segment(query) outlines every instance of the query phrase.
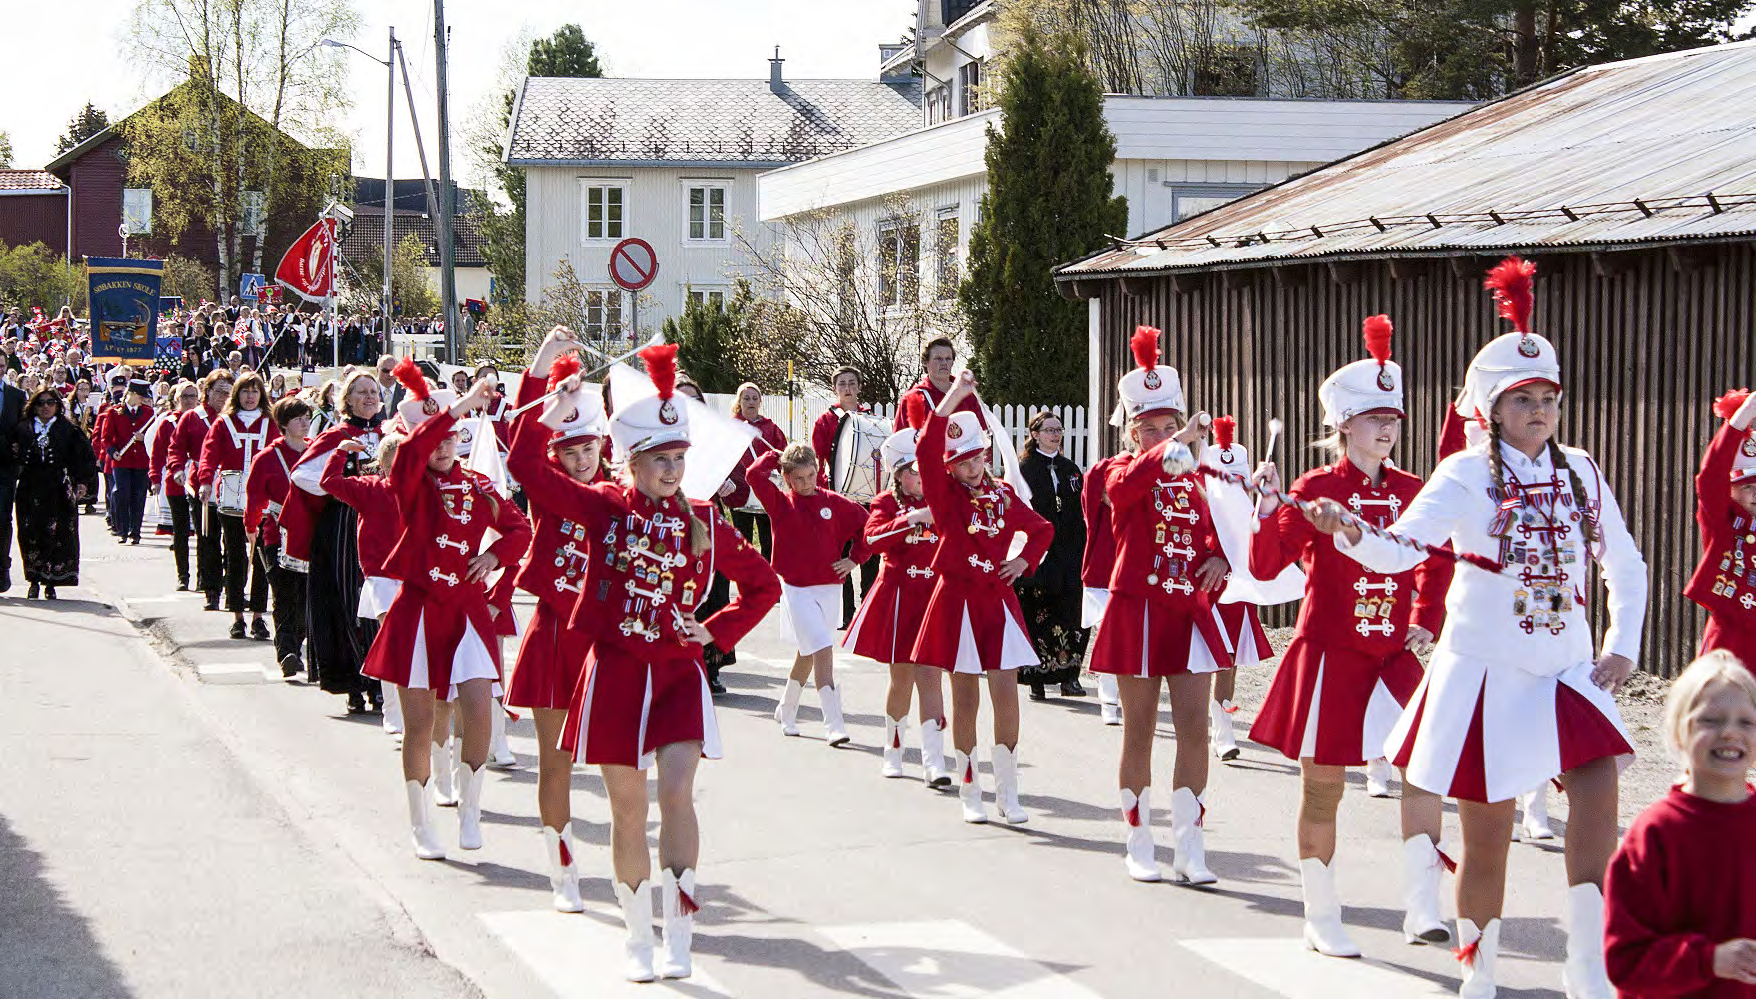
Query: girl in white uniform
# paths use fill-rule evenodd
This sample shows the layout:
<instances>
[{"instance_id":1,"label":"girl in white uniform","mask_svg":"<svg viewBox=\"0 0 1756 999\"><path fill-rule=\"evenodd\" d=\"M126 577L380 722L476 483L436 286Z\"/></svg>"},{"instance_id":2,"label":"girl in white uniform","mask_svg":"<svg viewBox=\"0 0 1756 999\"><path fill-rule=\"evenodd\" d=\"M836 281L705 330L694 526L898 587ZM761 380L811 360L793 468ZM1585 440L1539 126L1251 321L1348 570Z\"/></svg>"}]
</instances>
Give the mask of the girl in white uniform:
<instances>
[{"instance_id":1,"label":"girl in white uniform","mask_svg":"<svg viewBox=\"0 0 1756 999\"><path fill-rule=\"evenodd\" d=\"M1617 762L1633 750L1612 694L1631 673L1640 644L1648 584L1645 565L1598 464L1586 453L1554 442L1561 393L1560 366L1552 344L1528 331L1534 265L1513 258L1491 271L1488 282L1516 330L1489 343L1472 362L1456 409L1482 433L1471 447L1444 460L1393 529L1395 535L1432 546L1449 540L1460 554L1496 561L1500 574L1462 567L1448 592L1446 621L1427 672L1386 744L1410 784L1456 799L1464 837L1456 896L1464 997L1493 997L1509 844L1517 796L1559 774L1571 805L1566 840L1569 928L1564 980L1569 997L1612 997L1603 961L1603 876L1617 840ZM1353 527L1340 504L1327 499L1311 517L1318 530L1336 535L1336 547L1376 572L1402 572L1425 560L1424 552ZM1596 561L1608 590L1609 629L1597 654L1585 606L1589 562Z\"/></svg>"}]
</instances>

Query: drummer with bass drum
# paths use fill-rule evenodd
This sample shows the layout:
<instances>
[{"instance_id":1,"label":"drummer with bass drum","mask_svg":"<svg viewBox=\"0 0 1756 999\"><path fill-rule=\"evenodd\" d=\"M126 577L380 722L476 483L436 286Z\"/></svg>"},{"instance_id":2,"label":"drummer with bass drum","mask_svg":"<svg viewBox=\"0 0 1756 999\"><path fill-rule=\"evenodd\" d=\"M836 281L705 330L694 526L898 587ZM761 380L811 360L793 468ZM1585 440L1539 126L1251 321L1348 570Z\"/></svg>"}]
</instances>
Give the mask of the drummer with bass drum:
<instances>
[{"instance_id":1,"label":"drummer with bass drum","mask_svg":"<svg viewBox=\"0 0 1756 999\"><path fill-rule=\"evenodd\" d=\"M844 365L834 373L830 383L837 399L813 424L811 439L813 449L819 457L819 488L830 489L865 506L888 487L888 478L879 452L891 431L871 416L872 407L860 399L864 383L858 369ZM851 572L842 583L842 630L846 629L858 606ZM881 559L875 554L859 566L860 594L866 593L873 586Z\"/></svg>"}]
</instances>

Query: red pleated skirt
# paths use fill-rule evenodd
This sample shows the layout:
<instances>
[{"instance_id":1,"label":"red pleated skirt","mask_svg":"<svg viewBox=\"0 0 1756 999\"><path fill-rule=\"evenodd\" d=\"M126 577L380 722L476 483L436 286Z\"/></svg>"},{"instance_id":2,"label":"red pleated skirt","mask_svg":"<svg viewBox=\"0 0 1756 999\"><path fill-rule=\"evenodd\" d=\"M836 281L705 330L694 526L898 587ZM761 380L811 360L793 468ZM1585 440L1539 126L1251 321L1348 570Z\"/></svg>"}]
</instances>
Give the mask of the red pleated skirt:
<instances>
[{"instance_id":1,"label":"red pleated skirt","mask_svg":"<svg viewBox=\"0 0 1756 999\"><path fill-rule=\"evenodd\" d=\"M620 765L645 769L653 765L658 748L675 743L699 741L703 758L718 759L722 754L720 735L702 660L679 658L644 661L611 646L595 645L591 650L570 705L561 745L578 762L596 765Z\"/></svg>"},{"instance_id":2,"label":"red pleated skirt","mask_svg":"<svg viewBox=\"0 0 1756 999\"><path fill-rule=\"evenodd\" d=\"M921 632L933 587L925 580L902 583L890 569L883 569L866 595L842 640L842 646L860 656L884 663L909 662L915 643Z\"/></svg>"},{"instance_id":3,"label":"red pleated skirt","mask_svg":"<svg viewBox=\"0 0 1756 999\"><path fill-rule=\"evenodd\" d=\"M539 601L521 643L504 700L508 706L531 709L568 710L592 645L590 637L578 630L566 627L567 613L554 611L546 601Z\"/></svg>"},{"instance_id":4,"label":"red pleated skirt","mask_svg":"<svg viewBox=\"0 0 1756 999\"><path fill-rule=\"evenodd\" d=\"M1091 649L1092 672L1147 677L1173 676L1188 673L1209 673L1233 667L1232 653L1210 608L1176 606L1135 595L1113 592Z\"/></svg>"},{"instance_id":5,"label":"red pleated skirt","mask_svg":"<svg viewBox=\"0 0 1756 999\"><path fill-rule=\"evenodd\" d=\"M1423 670L1415 654L1403 649L1381 659L1342 645L1325 646L1297 635L1281 660L1249 735L1252 740L1278 750L1289 759L1308 757L1323 765L1358 766L1384 755L1383 745L1420 682Z\"/></svg>"}]
</instances>

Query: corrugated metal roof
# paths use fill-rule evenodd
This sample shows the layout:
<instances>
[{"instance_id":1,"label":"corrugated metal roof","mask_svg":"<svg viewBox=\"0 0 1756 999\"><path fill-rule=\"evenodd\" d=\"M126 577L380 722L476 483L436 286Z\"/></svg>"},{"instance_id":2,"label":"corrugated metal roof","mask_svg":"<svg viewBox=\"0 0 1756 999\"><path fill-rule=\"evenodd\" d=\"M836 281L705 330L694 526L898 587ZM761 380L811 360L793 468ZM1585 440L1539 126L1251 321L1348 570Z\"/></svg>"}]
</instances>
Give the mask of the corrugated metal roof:
<instances>
[{"instance_id":1,"label":"corrugated metal roof","mask_svg":"<svg viewBox=\"0 0 1756 999\"><path fill-rule=\"evenodd\" d=\"M550 163L712 163L785 164L860 146L920 127L920 82L892 83L858 80L788 80L776 94L767 80L688 80L528 78L521 92L506 150L506 161L517 166Z\"/></svg>"},{"instance_id":2,"label":"corrugated metal roof","mask_svg":"<svg viewBox=\"0 0 1756 999\"><path fill-rule=\"evenodd\" d=\"M1253 266L1290 259L1469 254L1548 246L1582 248L1647 242L1712 240L1756 235L1756 42L1741 42L1577 70L1059 269L1061 279Z\"/></svg>"}]
</instances>

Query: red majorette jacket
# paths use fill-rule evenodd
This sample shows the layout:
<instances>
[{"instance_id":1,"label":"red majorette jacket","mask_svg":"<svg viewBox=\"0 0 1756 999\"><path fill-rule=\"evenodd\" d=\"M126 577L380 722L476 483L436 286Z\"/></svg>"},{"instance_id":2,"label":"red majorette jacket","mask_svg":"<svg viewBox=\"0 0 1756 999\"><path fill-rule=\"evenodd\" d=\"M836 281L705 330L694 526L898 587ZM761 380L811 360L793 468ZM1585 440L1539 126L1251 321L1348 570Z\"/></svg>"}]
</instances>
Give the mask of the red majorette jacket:
<instances>
[{"instance_id":1,"label":"red majorette jacket","mask_svg":"<svg viewBox=\"0 0 1756 999\"><path fill-rule=\"evenodd\" d=\"M198 494L197 478L193 466L199 463L207 434L218 413L204 403L183 413L177 421L167 452L164 474L167 480L176 481L182 491L192 496Z\"/></svg>"},{"instance_id":2,"label":"red majorette jacket","mask_svg":"<svg viewBox=\"0 0 1756 999\"><path fill-rule=\"evenodd\" d=\"M537 597L565 621L580 599L590 563L594 539L585 521L561 514L576 505L567 483L582 485L565 473L550 456L547 445L552 432L537 419L538 410L533 409L513 420L512 447L507 462L509 472L519 482L528 497L534 523L533 539L527 556L515 579L517 587ZM544 380L526 377L523 384L536 387L531 399L540 394ZM520 403L529 402L521 391Z\"/></svg>"},{"instance_id":3,"label":"red majorette jacket","mask_svg":"<svg viewBox=\"0 0 1756 999\"><path fill-rule=\"evenodd\" d=\"M1081 491L1081 506L1086 528L1086 542L1081 564L1081 578L1083 586L1108 590L1114 569L1116 548L1112 528L1111 506L1104 501L1108 473L1118 462L1127 460L1129 456L1125 453L1104 458L1093 464L1086 474Z\"/></svg>"},{"instance_id":4,"label":"red majorette jacket","mask_svg":"<svg viewBox=\"0 0 1756 999\"><path fill-rule=\"evenodd\" d=\"M511 501L500 498L487 478L466 469L457 461L444 473L433 472L427 465L440 440L451 432L456 421L445 411L423 421L397 451L389 475L402 521L402 531L386 562L387 575L402 581L403 589L422 591L423 602L458 605L476 600L487 602L486 585L467 581L469 561L484 550L482 538L490 527L501 537L485 550L495 555L501 565L510 569L530 544L530 523Z\"/></svg>"},{"instance_id":5,"label":"red majorette jacket","mask_svg":"<svg viewBox=\"0 0 1756 999\"><path fill-rule=\"evenodd\" d=\"M395 491L387 477L374 474L346 475L349 453L333 447L323 461L320 483L329 498L351 507L357 515L357 549L363 575L395 578L387 567L391 553L402 533L402 522Z\"/></svg>"},{"instance_id":6,"label":"red majorette jacket","mask_svg":"<svg viewBox=\"0 0 1756 999\"><path fill-rule=\"evenodd\" d=\"M849 542L854 544L849 558L858 564L870 556L860 535L866 520L866 510L856 502L824 487L807 497L776 486L771 476L779 467L779 452L769 450L751 464L746 473L748 486L771 517L775 534L772 552L772 566L783 581L794 586L839 585L841 580L831 568Z\"/></svg>"},{"instance_id":7,"label":"red majorette jacket","mask_svg":"<svg viewBox=\"0 0 1756 999\"><path fill-rule=\"evenodd\" d=\"M146 469L150 468L150 457L145 439L146 433L157 414L150 406L142 405L131 410L124 405L112 406L102 423L101 440L94 441L95 449L109 460L111 468ZM119 453L111 457L112 449Z\"/></svg>"},{"instance_id":8,"label":"red majorette jacket","mask_svg":"<svg viewBox=\"0 0 1756 999\"><path fill-rule=\"evenodd\" d=\"M173 474L166 475L172 441L176 434L179 419L183 414L166 414L167 424L159 428L153 439L150 458L149 475L152 485L163 490L164 496L185 496L186 491L178 480L173 468Z\"/></svg>"},{"instance_id":9,"label":"red majorette jacket","mask_svg":"<svg viewBox=\"0 0 1756 999\"><path fill-rule=\"evenodd\" d=\"M1729 485L1732 469L1741 447L1756 446L1756 440L1727 422L1723 424L1707 450L1696 478L1697 500L1696 517L1702 535L1703 555L1684 592L1687 597L1722 620L1756 630L1756 521L1731 500Z\"/></svg>"},{"instance_id":10,"label":"red majorette jacket","mask_svg":"<svg viewBox=\"0 0 1756 999\"><path fill-rule=\"evenodd\" d=\"M199 487L212 485L221 471L247 471L250 461L280 437L279 429L264 411L259 411L256 421L247 427L237 415L221 416L214 420L201 449L195 484Z\"/></svg>"},{"instance_id":11,"label":"red majorette jacket","mask_svg":"<svg viewBox=\"0 0 1756 999\"><path fill-rule=\"evenodd\" d=\"M1258 578L1273 578L1294 561L1302 561L1308 580L1298 623L1300 634L1324 644L1335 644L1384 658L1406 647L1406 631L1412 622L1437 636L1444 622L1444 598L1454 569L1447 559L1430 558L1408 572L1392 575L1373 572L1335 548L1332 537L1318 533L1299 509L1282 505L1251 539L1250 573ZM1385 463L1383 484L1377 487L1344 455L1336 464L1308 471L1292 484L1289 493L1304 500L1333 499L1376 527L1389 528L1422 488L1422 479Z\"/></svg>"},{"instance_id":12,"label":"red majorette jacket","mask_svg":"<svg viewBox=\"0 0 1756 999\"><path fill-rule=\"evenodd\" d=\"M261 542L267 546L279 546L281 542L279 520L292 487L290 473L301 455L282 438L254 458L246 482L246 498L245 527L247 532L260 532Z\"/></svg>"},{"instance_id":13,"label":"red majorette jacket","mask_svg":"<svg viewBox=\"0 0 1756 999\"><path fill-rule=\"evenodd\" d=\"M887 490L874 498L863 532L864 542L869 551L882 555L878 579L906 588L931 589L935 576L931 564L939 543L939 536L934 525L911 524L906 518L910 511L927 507L924 499L912 500Z\"/></svg>"},{"instance_id":14,"label":"red majorette jacket","mask_svg":"<svg viewBox=\"0 0 1756 999\"><path fill-rule=\"evenodd\" d=\"M1023 531L1027 539L1019 556L1026 562L1026 575L1033 571L1047 551L1053 535L1052 525L1018 497L1007 483L990 476L980 490L971 490L956 480L944 461L947 420L933 411L917 439L917 462L926 501L933 510L941 540L930 566L937 574L987 589L1009 589L1011 584L1001 580L998 573L1007 560L1014 534Z\"/></svg>"},{"instance_id":15,"label":"red majorette jacket","mask_svg":"<svg viewBox=\"0 0 1756 999\"><path fill-rule=\"evenodd\" d=\"M1194 472L1172 477L1163 471L1163 456L1167 441L1139 455L1119 455L1105 474L1105 490L1109 501L1116 554L1109 587L1113 593L1150 599L1159 603L1208 612L1220 593L1203 590L1194 572L1211 557L1223 554L1198 476Z\"/></svg>"}]
</instances>

